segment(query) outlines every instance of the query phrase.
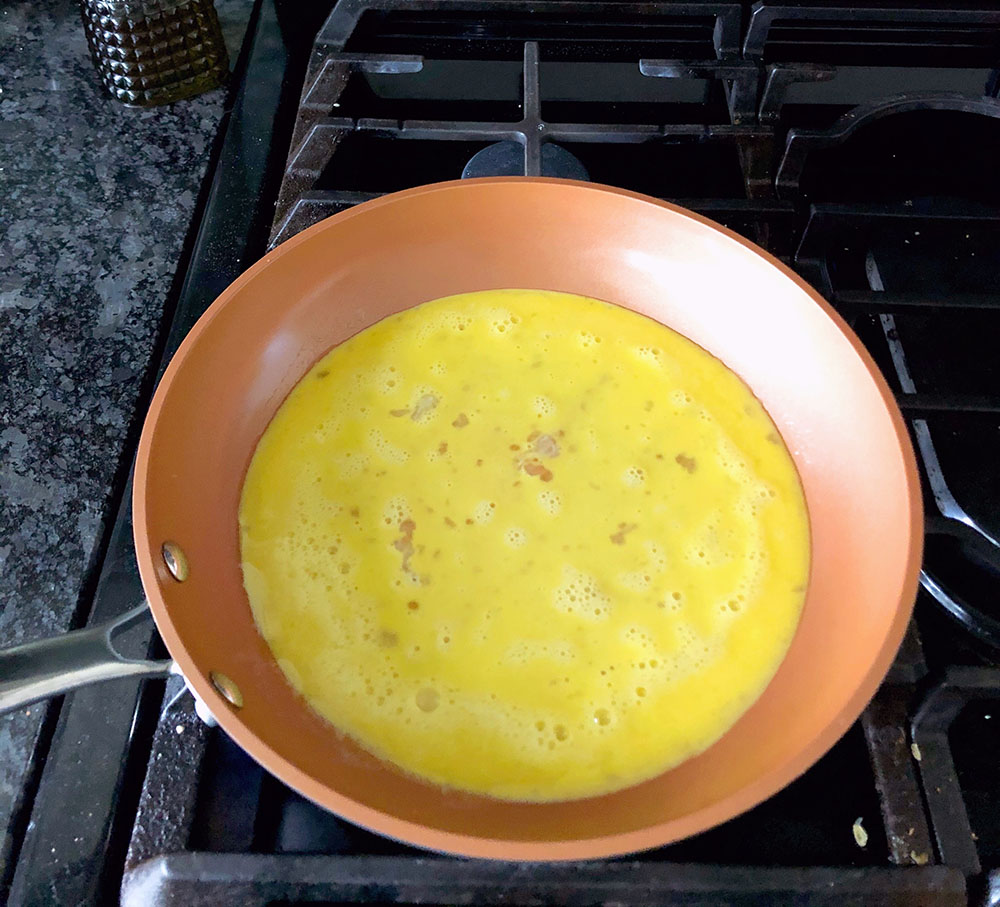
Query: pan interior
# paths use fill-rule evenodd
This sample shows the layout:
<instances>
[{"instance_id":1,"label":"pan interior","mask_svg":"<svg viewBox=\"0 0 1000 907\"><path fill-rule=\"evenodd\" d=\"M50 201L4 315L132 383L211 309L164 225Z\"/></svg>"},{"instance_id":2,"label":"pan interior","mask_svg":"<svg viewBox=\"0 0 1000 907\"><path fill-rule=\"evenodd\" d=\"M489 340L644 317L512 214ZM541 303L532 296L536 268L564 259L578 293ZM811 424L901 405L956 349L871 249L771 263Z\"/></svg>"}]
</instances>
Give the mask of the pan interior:
<instances>
[{"instance_id":1,"label":"pan interior","mask_svg":"<svg viewBox=\"0 0 1000 907\"><path fill-rule=\"evenodd\" d=\"M250 270L222 295L187 338L159 387L140 444L135 486L135 528L140 568L161 633L190 682L232 736L269 770L316 802L370 828L426 846L475 855L543 859L602 855L653 846L691 834L747 809L792 779L825 751L854 720L888 667L909 617L919 561L919 511L913 454L885 384L852 334L808 288L744 241L691 214L618 190L547 180L485 180L420 188L361 206L307 230ZM681 333L723 361L747 383L773 418L795 461L811 518L812 568L804 614L787 657L761 699L708 751L643 784L595 799L552 804L512 804L442 790L386 768L314 715L286 682L254 624L241 581L236 513L242 484L254 446L288 392L324 352L379 319L432 298L507 286L546 289L604 299L654 319ZM158 552L168 538L183 547L190 564L190 578L177 584L165 570ZM210 672L222 672L239 687L244 705L235 710L211 685Z\"/></svg>"}]
</instances>

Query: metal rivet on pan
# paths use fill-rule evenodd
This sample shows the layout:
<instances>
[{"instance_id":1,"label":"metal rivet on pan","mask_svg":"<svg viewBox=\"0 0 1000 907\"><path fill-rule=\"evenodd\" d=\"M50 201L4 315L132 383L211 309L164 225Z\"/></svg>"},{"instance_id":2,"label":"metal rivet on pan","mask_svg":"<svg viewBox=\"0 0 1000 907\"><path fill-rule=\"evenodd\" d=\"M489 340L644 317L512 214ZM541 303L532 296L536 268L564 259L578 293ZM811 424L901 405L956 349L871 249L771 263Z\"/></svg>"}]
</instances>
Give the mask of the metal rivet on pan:
<instances>
[{"instance_id":1,"label":"metal rivet on pan","mask_svg":"<svg viewBox=\"0 0 1000 907\"><path fill-rule=\"evenodd\" d=\"M187 560L181 548L175 543L168 541L162 544L161 552L164 562L168 570L175 580L182 582L188 578L189 574L189 569Z\"/></svg>"},{"instance_id":2,"label":"metal rivet on pan","mask_svg":"<svg viewBox=\"0 0 1000 907\"><path fill-rule=\"evenodd\" d=\"M216 691L228 702L237 709L242 708L243 704L243 699L242 694L235 682L226 675L220 672L211 671L209 677Z\"/></svg>"}]
</instances>

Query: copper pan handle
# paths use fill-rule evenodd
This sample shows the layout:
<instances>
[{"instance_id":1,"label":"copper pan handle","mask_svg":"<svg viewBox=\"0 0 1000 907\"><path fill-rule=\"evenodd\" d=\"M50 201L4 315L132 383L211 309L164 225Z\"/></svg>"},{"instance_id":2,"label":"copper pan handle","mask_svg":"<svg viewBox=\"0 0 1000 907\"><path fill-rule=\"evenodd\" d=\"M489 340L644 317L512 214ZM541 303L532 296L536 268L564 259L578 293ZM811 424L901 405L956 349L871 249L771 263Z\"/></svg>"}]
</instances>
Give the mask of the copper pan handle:
<instances>
[{"instance_id":1,"label":"copper pan handle","mask_svg":"<svg viewBox=\"0 0 1000 907\"><path fill-rule=\"evenodd\" d=\"M0 651L0 714L97 682L128 677L152 678L180 672L173 660L137 660L124 658L113 647L113 637L150 614L145 603L103 624L70 632L58 637L26 643Z\"/></svg>"}]
</instances>

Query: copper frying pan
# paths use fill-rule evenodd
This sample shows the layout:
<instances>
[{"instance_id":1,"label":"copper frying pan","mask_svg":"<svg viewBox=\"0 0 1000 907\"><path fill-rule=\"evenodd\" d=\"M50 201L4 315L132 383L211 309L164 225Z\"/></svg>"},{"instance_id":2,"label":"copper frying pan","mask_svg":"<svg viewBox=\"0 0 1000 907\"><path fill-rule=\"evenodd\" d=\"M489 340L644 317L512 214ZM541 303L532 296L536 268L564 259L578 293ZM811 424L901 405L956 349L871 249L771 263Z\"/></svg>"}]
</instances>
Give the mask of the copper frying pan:
<instances>
[{"instance_id":1,"label":"copper frying pan","mask_svg":"<svg viewBox=\"0 0 1000 907\"><path fill-rule=\"evenodd\" d=\"M228 288L198 322L173 359L154 397L140 442L134 484L135 541L142 579L159 632L188 683L230 735L268 770L310 799L360 825L419 846L478 857L542 860L602 857L653 847L699 832L747 810L791 781L824 753L855 720L883 677L900 643L914 600L923 539L920 495L914 456L903 422L885 382L855 336L814 290L771 257L736 235L688 211L625 191L569 181L513 178L423 186L358 206L308 229L269 254ZM591 800L542 805L514 804L447 792L405 776L351 744L305 706L285 680L255 628L241 583L236 516L241 484L256 442L285 396L312 363L332 346L390 313L447 294L506 287L542 288L598 297L649 315L693 339L740 374L764 403L789 446L803 482L811 520L814 562L803 617L791 649L765 694L725 736L705 753L642 785ZM33 678L32 697L54 692L51 651L71 645L63 638L0 655L0 707L23 703ZM161 672L168 666L133 662L80 671L54 682L58 690L104 676ZM104 641L87 632L92 654ZM50 683L37 683L47 664Z\"/></svg>"}]
</instances>

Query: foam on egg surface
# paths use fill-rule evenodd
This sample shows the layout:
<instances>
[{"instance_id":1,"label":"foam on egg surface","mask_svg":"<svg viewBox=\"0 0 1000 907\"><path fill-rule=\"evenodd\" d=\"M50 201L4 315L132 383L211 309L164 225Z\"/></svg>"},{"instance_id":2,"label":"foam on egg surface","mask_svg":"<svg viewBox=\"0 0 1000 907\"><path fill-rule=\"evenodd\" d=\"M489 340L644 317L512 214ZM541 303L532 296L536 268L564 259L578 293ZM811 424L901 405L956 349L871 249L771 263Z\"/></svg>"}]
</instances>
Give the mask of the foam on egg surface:
<instances>
[{"instance_id":1,"label":"foam on egg surface","mask_svg":"<svg viewBox=\"0 0 1000 907\"><path fill-rule=\"evenodd\" d=\"M710 746L758 698L780 663L798 624L809 572L808 522L803 494L791 459L766 411L737 376L703 349L654 321L605 302L546 291L501 290L437 299L383 320L343 343L317 362L284 402L255 450L241 496L240 534L244 581L255 620L286 676L315 710L374 754L432 783L505 799L547 801L597 795L648 779Z\"/></svg>"}]
</instances>

